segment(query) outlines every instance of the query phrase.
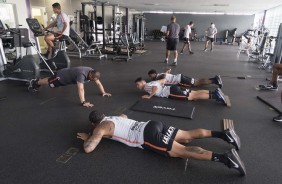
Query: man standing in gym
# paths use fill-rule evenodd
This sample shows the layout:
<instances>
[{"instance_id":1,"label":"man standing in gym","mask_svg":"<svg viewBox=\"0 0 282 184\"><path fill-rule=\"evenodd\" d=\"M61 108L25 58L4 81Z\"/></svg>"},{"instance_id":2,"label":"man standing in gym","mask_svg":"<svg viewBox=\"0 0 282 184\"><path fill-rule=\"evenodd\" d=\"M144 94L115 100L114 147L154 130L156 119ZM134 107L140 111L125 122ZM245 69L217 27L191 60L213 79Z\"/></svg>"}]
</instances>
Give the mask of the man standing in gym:
<instances>
[{"instance_id":1,"label":"man standing in gym","mask_svg":"<svg viewBox=\"0 0 282 184\"><path fill-rule=\"evenodd\" d=\"M180 27L178 23L176 23L176 17L174 16L171 17L171 22L167 27L167 32L165 33L167 37L166 55L165 63L169 64L168 63L169 55L170 55L170 51L173 51L174 53L174 61L172 65L176 66L177 64L177 60L178 54L177 49L177 45L179 41L179 37Z\"/></svg>"},{"instance_id":2,"label":"man standing in gym","mask_svg":"<svg viewBox=\"0 0 282 184\"><path fill-rule=\"evenodd\" d=\"M205 49L204 50L206 53L209 41L211 41L211 51L210 49L211 53L213 51L214 43L215 35L217 34L217 30L214 23L211 23L210 27L206 30L207 37L205 45Z\"/></svg>"},{"instance_id":3,"label":"man standing in gym","mask_svg":"<svg viewBox=\"0 0 282 184\"><path fill-rule=\"evenodd\" d=\"M187 45L188 49L188 50L190 54L194 54L191 50L191 45L189 39L191 33L191 29L194 25L193 21L190 21L189 26L188 24L185 28L184 37L184 44L182 49L180 53L181 54L183 54L183 52Z\"/></svg>"},{"instance_id":4,"label":"man standing in gym","mask_svg":"<svg viewBox=\"0 0 282 184\"><path fill-rule=\"evenodd\" d=\"M55 48L54 41L56 39L61 38L64 36L69 36L70 28L69 22L70 22L68 17L65 13L61 11L61 7L59 3L55 3L51 6L53 7L53 11L56 15L57 14L56 20L46 27L44 30L57 26L57 27L59 31L57 34L47 34L44 39L48 45L48 49L46 53L44 55L47 59L49 55L51 52L53 58L57 53L57 49Z\"/></svg>"}]
</instances>

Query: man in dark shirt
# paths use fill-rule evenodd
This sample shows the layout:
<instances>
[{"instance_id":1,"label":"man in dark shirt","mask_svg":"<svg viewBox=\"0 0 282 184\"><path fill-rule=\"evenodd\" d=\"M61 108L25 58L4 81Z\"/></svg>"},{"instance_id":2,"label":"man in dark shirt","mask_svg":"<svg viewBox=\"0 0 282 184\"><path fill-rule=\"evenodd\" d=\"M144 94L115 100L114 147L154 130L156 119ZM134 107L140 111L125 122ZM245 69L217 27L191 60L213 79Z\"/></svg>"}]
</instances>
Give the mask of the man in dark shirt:
<instances>
[{"instance_id":1,"label":"man in dark shirt","mask_svg":"<svg viewBox=\"0 0 282 184\"><path fill-rule=\"evenodd\" d=\"M48 78L38 79L32 79L28 88L29 91L33 92L37 92L40 86L43 85L48 85L52 88L69 85L70 84L77 84L79 97L80 99L81 104L85 107L91 107L94 105L89 102L85 102L84 87L84 83L91 81L95 81L97 85L103 96L111 96L111 94L105 92L104 88L99 79L100 77L100 73L89 67L79 66L80 67L65 68L57 71L57 74L54 75Z\"/></svg>"},{"instance_id":2,"label":"man in dark shirt","mask_svg":"<svg viewBox=\"0 0 282 184\"><path fill-rule=\"evenodd\" d=\"M177 59L178 55L177 50L177 45L179 41L179 37L180 27L178 23L176 23L176 17L174 16L171 17L171 22L167 27L167 32L165 33L167 37L166 57L165 62L166 63L168 63L169 55L170 55L170 51L173 51L174 53L174 61L172 65L177 65Z\"/></svg>"}]
</instances>

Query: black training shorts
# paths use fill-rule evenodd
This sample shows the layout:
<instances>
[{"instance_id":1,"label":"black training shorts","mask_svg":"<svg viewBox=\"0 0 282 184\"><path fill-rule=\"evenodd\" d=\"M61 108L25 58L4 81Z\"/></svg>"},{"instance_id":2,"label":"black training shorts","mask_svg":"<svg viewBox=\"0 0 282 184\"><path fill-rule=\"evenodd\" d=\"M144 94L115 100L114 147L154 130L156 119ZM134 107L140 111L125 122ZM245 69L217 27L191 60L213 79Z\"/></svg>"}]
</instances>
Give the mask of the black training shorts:
<instances>
[{"instance_id":1,"label":"black training shorts","mask_svg":"<svg viewBox=\"0 0 282 184\"><path fill-rule=\"evenodd\" d=\"M170 93L169 98L173 99L188 100L189 93L192 91L188 89L182 89L181 87L174 85L173 84L170 88Z\"/></svg>"},{"instance_id":2,"label":"black training shorts","mask_svg":"<svg viewBox=\"0 0 282 184\"><path fill-rule=\"evenodd\" d=\"M168 151L172 150L172 145L178 129L174 127L165 125L161 122L155 121L149 121L144 130L144 144L141 146L145 149L148 149L163 155L168 156L167 150Z\"/></svg>"},{"instance_id":3,"label":"black training shorts","mask_svg":"<svg viewBox=\"0 0 282 184\"><path fill-rule=\"evenodd\" d=\"M185 44L190 43L189 38L184 37L184 42Z\"/></svg>"},{"instance_id":4,"label":"black training shorts","mask_svg":"<svg viewBox=\"0 0 282 184\"><path fill-rule=\"evenodd\" d=\"M193 87L195 83L195 79L193 78L188 77L181 74L181 77L179 85L187 87Z\"/></svg>"},{"instance_id":5,"label":"black training shorts","mask_svg":"<svg viewBox=\"0 0 282 184\"><path fill-rule=\"evenodd\" d=\"M173 51L177 50L177 45L179 41L179 39L177 38L168 38L167 41L167 50Z\"/></svg>"},{"instance_id":6,"label":"black training shorts","mask_svg":"<svg viewBox=\"0 0 282 184\"><path fill-rule=\"evenodd\" d=\"M49 78L48 77L48 82L50 87L53 88L61 86L64 86L59 82L60 78L59 76L58 78L56 74L54 75Z\"/></svg>"},{"instance_id":7,"label":"black training shorts","mask_svg":"<svg viewBox=\"0 0 282 184\"><path fill-rule=\"evenodd\" d=\"M207 41L209 41L214 42L214 38L207 37Z\"/></svg>"},{"instance_id":8,"label":"black training shorts","mask_svg":"<svg viewBox=\"0 0 282 184\"><path fill-rule=\"evenodd\" d=\"M65 35L59 33L55 33L54 35L55 39L57 39L64 40L62 39L66 40L69 38Z\"/></svg>"}]
</instances>

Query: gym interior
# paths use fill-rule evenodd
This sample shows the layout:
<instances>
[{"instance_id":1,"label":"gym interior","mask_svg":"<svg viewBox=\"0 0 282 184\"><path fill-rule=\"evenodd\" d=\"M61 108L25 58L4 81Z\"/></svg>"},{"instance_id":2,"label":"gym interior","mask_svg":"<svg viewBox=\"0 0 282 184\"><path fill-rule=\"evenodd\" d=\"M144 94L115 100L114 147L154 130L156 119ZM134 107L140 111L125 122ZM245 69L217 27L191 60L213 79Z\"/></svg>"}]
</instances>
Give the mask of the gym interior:
<instances>
[{"instance_id":1,"label":"gym interior","mask_svg":"<svg viewBox=\"0 0 282 184\"><path fill-rule=\"evenodd\" d=\"M85 0L0 0L0 140L1 144L0 159L0 184L25 183L197 183L281 183L282 153L282 112L280 80L275 67L280 64L282 56L282 2L276 0L262 1L222 1L218 0L186 1L111 0L105 1ZM229 168L222 163L205 160L197 160L192 157L176 158L161 155L146 149L134 148L107 138L102 140L93 152L86 153L84 141L80 139L77 133L84 132L92 136L93 127L89 120L89 114L94 110L109 116L119 116L124 113L130 119L141 122L158 121L182 130L204 129L216 131L234 130L240 138L241 146L235 155L244 163L244 172L238 172L238 165L234 165ZM160 73L180 74L195 79L209 79L219 75L222 81L221 93L225 99L223 104L217 100L178 100L154 96L138 89L135 80L140 76L149 84L148 70L154 69ZM38 80L55 76L62 70L81 66L88 67L100 72L100 81L104 89L96 82L85 82L85 98L81 97L77 85L64 85L54 88L50 84L38 86ZM235 147L215 137L196 140L183 144L187 148L196 146L218 153L223 153ZM185 86L189 90L218 91L218 82L214 84L199 86ZM63 22L63 30L68 29L68 34L62 33L58 20L63 11L68 22ZM45 40L47 35L64 35L53 40L54 46L50 46ZM172 31L176 33L173 39L177 40L176 49L168 48ZM61 12L56 14L53 6L56 2L60 4ZM37 80L38 88L30 90L31 83ZM179 24L178 29L171 29L171 22ZM192 22L187 39L186 28ZM216 29L215 33L210 37L209 32ZM141 99L151 95L151 99ZM165 55L170 49L170 56ZM188 48L182 49L185 43ZM277 86L272 86L275 81ZM55 22L54 26L48 26Z\"/></svg>"}]
</instances>

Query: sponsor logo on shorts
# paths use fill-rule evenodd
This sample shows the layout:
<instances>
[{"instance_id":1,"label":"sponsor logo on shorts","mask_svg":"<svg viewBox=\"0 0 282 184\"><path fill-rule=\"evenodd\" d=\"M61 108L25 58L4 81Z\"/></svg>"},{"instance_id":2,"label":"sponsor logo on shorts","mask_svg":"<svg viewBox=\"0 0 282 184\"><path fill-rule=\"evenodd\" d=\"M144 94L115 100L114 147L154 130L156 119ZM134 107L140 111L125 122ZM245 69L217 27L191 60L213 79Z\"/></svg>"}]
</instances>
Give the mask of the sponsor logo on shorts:
<instances>
[{"instance_id":1,"label":"sponsor logo on shorts","mask_svg":"<svg viewBox=\"0 0 282 184\"><path fill-rule=\"evenodd\" d=\"M56 87L55 86L55 85L51 83L51 84L48 85L52 88Z\"/></svg>"},{"instance_id":2,"label":"sponsor logo on shorts","mask_svg":"<svg viewBox=\"0 0 282 184\"><path fill-rule=\"evenodd\" d=\"M174 127L170 126L164 136L162 141L166 144L168 144L169 140L171 137L175 129Z\"/></svg>"},{"instance_id":3,"label":"sponsor logo on shorts","mask_svg":"<svg viewBox=\"0 0 282 184\"><path fill-rule=\"evenodd\" d=\"M189 89L185 89L187 90L183 91L183 94L187 96L187 94L191 91Z\"/></svg>"},{"instance_id":4,"label":"sponsor logo on shorts","mask_svg":"<svg viewBox=\"0 0 282 184\"><path fill-rule=\"evenodd\" d=\"M153 106L154 109L163 109L168 110L175 111L175 108L168 107L158 106Z\"/></svg>"},{"instance_id":5,"label":"sponsor logo on shorts","mask_svg":"<svg viewBox=\"0 0 282 184\"><path fill-rule=\"evenodd\" d=\"M195 79L193 77L191 80L191 84L194 84L195 83Z\"/></svg>"}]
</instances>

